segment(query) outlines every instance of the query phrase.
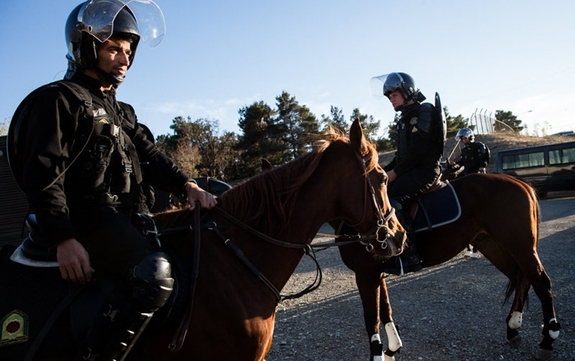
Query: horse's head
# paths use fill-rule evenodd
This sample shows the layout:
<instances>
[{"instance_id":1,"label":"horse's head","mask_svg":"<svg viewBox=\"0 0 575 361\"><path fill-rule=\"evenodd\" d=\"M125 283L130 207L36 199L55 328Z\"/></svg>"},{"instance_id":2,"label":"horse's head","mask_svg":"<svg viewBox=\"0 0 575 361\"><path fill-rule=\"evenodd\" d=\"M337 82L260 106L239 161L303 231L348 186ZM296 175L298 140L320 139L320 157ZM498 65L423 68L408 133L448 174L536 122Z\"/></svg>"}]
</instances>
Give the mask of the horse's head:
<instances>
[{"instance_id":1,"label":"horse's head","mask_svg":"<svg viewBox=\"0 0 575 361\"><path fill-rule=\"evenodd\" d=\"M262 162L262 170L267 170L228 191L220 198L219 203L227 212L236 216L241 215L242 221L267 235L284 239L292 238L298 242L311 241L308 232L318 232L316 226L330 221L340 220L353 227L360 235L370 252L381 258L388 258L401 253L405 239L405 231L397 219L387 197L387 175L379 165L376 147L365 138L358 119L352 125L349 138L334 131L323 134L316 144L314 151L278 167L273 167L267 162Z\"/></svg>"},{"instance_id":2,"label":"horse's head","mask_svg":"<svg viewBox=\"0 0 575 361\"><path fill-rule=\"evenodd\" d=\"M340 186L343 190L343 197L337 206L342 208L346 218L341 219L356 230L361 236L367 250L379 258L387 258L397 255L402 252L406 237L406 233L397 218L387 196L387 186L388 178L386 173L378 163L379 157L375 146L367 140L363 132L359 119L355 119L350 129L349 145L353 151L351 162L356 164L347 163L338 169L338 173L343 177ZM340 162L344 158L339 155Z\"/></svg>"}]
</instances>

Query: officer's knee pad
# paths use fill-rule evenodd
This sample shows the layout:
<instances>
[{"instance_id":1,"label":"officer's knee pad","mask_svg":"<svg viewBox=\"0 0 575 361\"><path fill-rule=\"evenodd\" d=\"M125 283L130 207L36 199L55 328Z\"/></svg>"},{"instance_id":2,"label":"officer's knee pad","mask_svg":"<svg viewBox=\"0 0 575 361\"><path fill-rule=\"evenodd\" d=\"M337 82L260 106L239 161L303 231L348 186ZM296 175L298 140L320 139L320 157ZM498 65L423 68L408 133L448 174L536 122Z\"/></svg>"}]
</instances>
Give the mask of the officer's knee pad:
<instances>
[{"instance_id":1,"label":"officer's knee pad","mask_svg":"<svg viewBox=\"0 0 575 361\"><path fill-rule=\"evenodd\" d=\"M143 312L154 312L165 304L170 296L173 289L174 280L171 276L171 266L168 255L162 252L158 252L147 255L136 267L134 277L132 281L134 288L133 296Z\"/></svg>"}]
</instances>

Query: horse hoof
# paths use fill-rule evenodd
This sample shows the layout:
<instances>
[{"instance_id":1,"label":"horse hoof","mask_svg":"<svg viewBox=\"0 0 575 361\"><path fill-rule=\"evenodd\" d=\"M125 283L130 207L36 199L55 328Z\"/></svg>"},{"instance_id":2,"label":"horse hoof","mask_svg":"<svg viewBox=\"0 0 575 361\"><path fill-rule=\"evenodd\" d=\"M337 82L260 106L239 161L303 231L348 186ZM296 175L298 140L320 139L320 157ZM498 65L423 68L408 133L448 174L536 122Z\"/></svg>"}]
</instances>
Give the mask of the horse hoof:
<instances>
[{"instance_id":1,"label":"horse hoof","mask_svg":"<svg viewBox=\"0 0 575 361\"><path fill-rule=\"evenodd\" d=\"M553 350L547 350L539 348L536 354L535 355L535 359L540 360L550 360L553 356Z\"/></svg>"},{"instance_id":2,"label":"horse hoof","mask_svg":"<svg viewBox=\"0 0 575 361\"><path fill-rule=\"evenodd\" d=\"M521 342L521 336L519 335L517 335L512 338L508 340L507 341L511 348L517 349L519 346Z\"/></svg>"}]
</instances>

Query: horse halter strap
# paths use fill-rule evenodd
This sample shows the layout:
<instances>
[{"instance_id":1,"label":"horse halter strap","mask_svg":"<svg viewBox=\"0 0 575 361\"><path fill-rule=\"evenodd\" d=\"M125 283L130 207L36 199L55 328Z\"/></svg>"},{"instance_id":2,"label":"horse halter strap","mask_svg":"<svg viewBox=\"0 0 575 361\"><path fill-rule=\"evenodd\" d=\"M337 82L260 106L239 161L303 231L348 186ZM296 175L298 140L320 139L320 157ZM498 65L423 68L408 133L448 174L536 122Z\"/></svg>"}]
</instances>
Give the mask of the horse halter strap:
<instances>
[{"instance_id":1,"label":"horse halter strap","mask_svg":"<svg viewBox=\"0 0 575 361\"><path fill-rule=\"evenodd\" d=\"M378 219L376 223L374 236L361 237L360 242L365 246L368 252L372 252L374 248L370 243L366 242L368 240L375 239L380 245L381 249L387 249L391 236L387 231L383 239L379 239L379 231L388 223L395 213L395 209L392 207L387 215L383 216L383 208L379 204L377 200L374 187L370 179L367 171L366 160L360 154L356 153L356 155L362 167L365 176L364 199L368 198L367 197L368 188L371 194L371 198L377 214ZM368 202L365 202L362 217L358 223L350 226L354 228L362 223L367 212L367 206Z\"/></svg>"}]
</instances>

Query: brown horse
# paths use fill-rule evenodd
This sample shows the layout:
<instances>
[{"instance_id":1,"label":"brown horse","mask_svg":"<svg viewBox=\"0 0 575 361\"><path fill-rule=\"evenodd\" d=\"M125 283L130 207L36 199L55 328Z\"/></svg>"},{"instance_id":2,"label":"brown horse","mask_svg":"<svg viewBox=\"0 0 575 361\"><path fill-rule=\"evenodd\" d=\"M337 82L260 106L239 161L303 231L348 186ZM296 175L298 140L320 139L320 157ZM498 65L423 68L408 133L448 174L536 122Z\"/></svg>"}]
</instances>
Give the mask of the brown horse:
<instances>
[{"instance_id":1,"label":"brown horse","mask_svg":"<svg viewBox=\"0 0 575 361\"><path fill-rule=\"evenodd\" d=\"M356 121L352 125L349 138L333 134L312 152L271 171L263 173L225 192L218 200L218 208L202 215L206 229L202 229L201 238L192 240L193 211L179 210L156 214L154 218L162 236L162 244L180 254L188 265L198 254L192 255L192 244L199 241L201 246L197 282L190 293L194 295L188 324L184 324L187 335L174 353L167 348L175 339L177 324L160 330L151 330L140 339L140 345L153 360L219 360L262 361L271 347L275 313L280 291L289 279L322 224L335 219L342 219L356 228L362 236L361 241L368 242L376 251L371 254L381 260L399 254L403 247L405 233L395 216L386 195L386 174L377 163L378 158L375 147L364 138L360 123ZM188 230L182 233L176 232L180 227Z\"/></svg>"},{"instance_id":2,"label":"brown horse","mask_svg":"<svg viewBox=\"0 0 575 361\"><path fill-rule=\"evenodd\" d=\"M462 216L452 223L417 233L416 242L424 267L431 267L447 261L455 256L469 244L473 245L501 272L509 279L505 300L515 294L507 320L507 340L512 347L518 347L520 340L519 329L529 289L531 285L542 304L543 320L543 337L536 355L536 359L550 359L553 353L552 343L558 337L560 326L556 318L550 279L544 269L537 252L539 217L539 207L534 190L524 182L512 177L501 174L471 174L451 182L460 202ZM387 265L370 260L359 245L347 245L339 248L342 259L348 268L355 272L356 281L363 307L365 324L371 345L371 360L395 360L394 355L402 344L394 324L383 270ZM388 347L383 355L379 333L381 320L384 325L388 340Z\"/></svg>"}]
</instances>

